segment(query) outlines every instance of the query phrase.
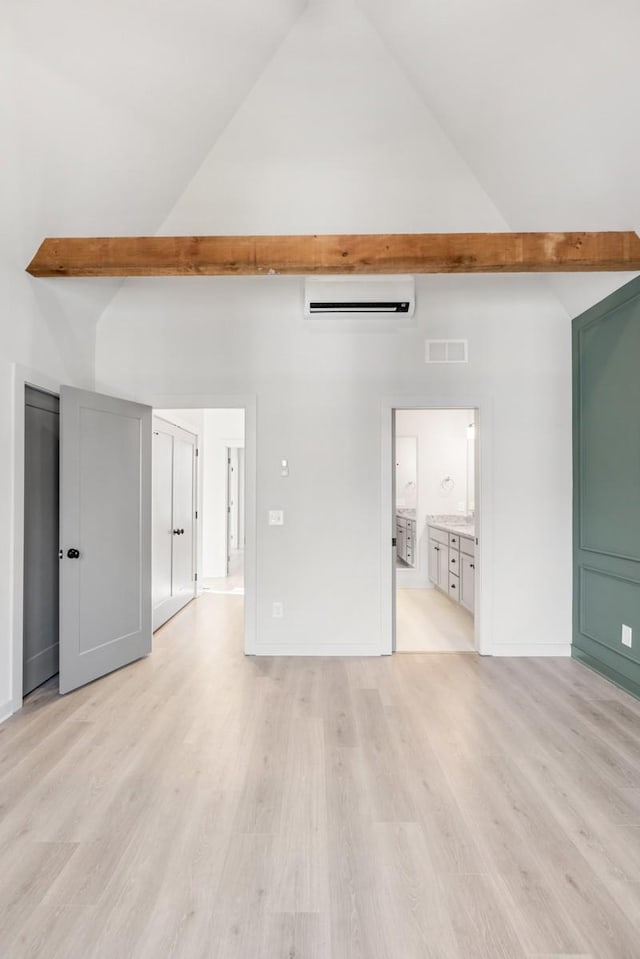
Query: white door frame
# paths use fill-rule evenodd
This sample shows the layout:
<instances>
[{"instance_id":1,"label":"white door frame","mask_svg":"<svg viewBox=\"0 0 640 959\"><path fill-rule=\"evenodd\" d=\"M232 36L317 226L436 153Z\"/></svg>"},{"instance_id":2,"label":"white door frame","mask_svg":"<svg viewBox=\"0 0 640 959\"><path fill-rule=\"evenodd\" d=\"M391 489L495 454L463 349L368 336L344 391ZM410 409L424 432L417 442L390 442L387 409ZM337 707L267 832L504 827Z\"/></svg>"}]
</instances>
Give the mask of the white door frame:
<instances>
[{"instance_id":1,"label":"white door frame","mask_svg":"<svg viewBox=\"0 0 640 959\"><path fill-rule=\"evenodd\" d=\"M245 416L245 492L244 506L245 510L244 597L244 654L256 655L257 615L257 476L256 468L257 430L257 403L255 394L153 394L144 396L140 401L148 403L155 409L243 409Z\"/></svg>"},{"instance_id":2,"label":"white door frame","mask_svg":"<svg viewBox=\"0 0 640 959\"><path fill-rule=\"evenodd\" d=\"M383 656L393 653L395 626L394 594L395 588L394 552L391 545L395 530L395 511L393 501L393 427L395 410L475 409L476 413L475 470L476 479L475 502L475 517L478 561L474 615L476 651L482 655L493 654L491 613L493 589L492 574L492 526L489 519L492 515L492 442L493 424L491 396L446 396L442 394L386 397L382 400L381 423L381 564L380 572L381 594L381 626L380 651Z\"/></svg>"},{"instance_id":3,"label":"white door frame","mask_svg":"<svg viewBox=\"0 0 640 959\"><path fill-rule=\"evenodd\" d=\"M10 535L10 545L12 560L10 592L11 654L10 676L11 680L11 712L15 713L22 708L23 694L23 648L24 540L25 506L24 496L25 450L25 387L29 386L59 396L61 385L59 381L35 369L18 364L13 364L12 403L13 443L12 448L13 472L11 497L13 508Z\"/></svg>"}]
</instances>

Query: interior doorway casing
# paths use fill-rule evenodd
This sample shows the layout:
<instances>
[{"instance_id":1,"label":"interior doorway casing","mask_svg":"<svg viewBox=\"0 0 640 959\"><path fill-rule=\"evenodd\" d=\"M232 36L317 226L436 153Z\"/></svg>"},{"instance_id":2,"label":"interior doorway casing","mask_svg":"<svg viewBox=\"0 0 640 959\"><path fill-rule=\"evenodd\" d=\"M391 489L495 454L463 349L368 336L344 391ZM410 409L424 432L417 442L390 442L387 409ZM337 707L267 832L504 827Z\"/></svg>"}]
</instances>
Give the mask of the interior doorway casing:
<instances>
[{"instance_id":1,"label":"interior doorway casing","mask_svg":"<svg viewBox=\"0 0 640 959\"><path fill-rule=\"evenodd\" d=\"M234 395L200 394L187 395L165 394L154 394L143 399L155 409L240 409L244 410L244 532L245 536L244 559L244 650L246 655L256 655L257 613L257 487L256 464L257 430L257 405L255 395L249 394ZM223 441L226 446L240 445L241 440L232 437Z\"/></svg>"},{"instance_id":2,"label":"interior doorway casing","mask_svg":"<svg viewBox=\"0 0 640 959\"><path fill-rule=\"evenodd\" d=\"M13 481L12 496L13 513L10 534L10 554L12 558L10 589L10 621L11 625L10 666L10 709L13 714L22 708L23 694L23 671L24 517L25 387L29 386L59 396L62 384L59 380L30 367L14 363L11 420L13 425L12 466ZM256 395L221 395L213 394L183 395L159 394L151 396L135 396L133 400L150 405L155 409L245 409L245 584L244 653L256 654L256 589L257 581L256 556Z\"/></svg>"},{"instance_id":3,"label":"interior doorway casing","mask_svg":"<svg viewBox=\"0 0 640 959\"><path fill-rule=\"evenodd\" d=\"M476 487L475 496L476 554L478 558L474 622L476 651L482 655L492 655L490 603L492 592L490 559L492 544L491 526L487 518L491 516L491 457L492 411L490 398L469 396L421 396L387 397L382 401L381 424L381 567L380 571L381 593L381 621L380 650L382 655L393 654L395 645L395 622L396 560L392 542L395 536L394 481L395 412L399 410L444 410L459 409L474 410L476 423L475 466Z\"/></svg>"}]
</instances>

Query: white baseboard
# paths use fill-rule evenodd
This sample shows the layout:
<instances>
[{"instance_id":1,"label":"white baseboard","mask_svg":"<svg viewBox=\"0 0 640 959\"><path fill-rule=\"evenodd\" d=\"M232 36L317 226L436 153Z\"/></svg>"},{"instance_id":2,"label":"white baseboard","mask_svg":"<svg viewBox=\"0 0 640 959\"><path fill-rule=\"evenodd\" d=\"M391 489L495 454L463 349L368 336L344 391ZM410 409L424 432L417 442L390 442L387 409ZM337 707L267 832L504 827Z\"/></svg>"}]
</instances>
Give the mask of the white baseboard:
<instances>
[{"instance_id":1,"label":"white baseboard","mask_svg":"<svg viewBox=\"0 0 640 959\"><path fill-rule=\"evenodd\" d=\"M325 643L306 646L299 644L259 644L247 655L263 656L320 657L352 657L356 656L373 657L382 655L379 646L371 644L354 644Z\"/></svg>"},{"instance_id":2,"label":"white baseboard","mask_svg":"<svg viewBox=\"0 0 640 959\"><path fill-rule=\"evenodd\" d=\"M4 721L10 717L13 713L13 705L12 701L9 701L0 705L0 723Z\"/></svg>"},{"instance_id":3,"label":"white baseboard","mask_svg":"<svg viewBox=\"0 0 640 959\"><path fill-rule=\"evenodd\" d=\"M492 650L492 654L496 657L571 657L571 644L558 643L550 644L544 644L505 644L495 645Z\"/></svg>"}]
</instances>

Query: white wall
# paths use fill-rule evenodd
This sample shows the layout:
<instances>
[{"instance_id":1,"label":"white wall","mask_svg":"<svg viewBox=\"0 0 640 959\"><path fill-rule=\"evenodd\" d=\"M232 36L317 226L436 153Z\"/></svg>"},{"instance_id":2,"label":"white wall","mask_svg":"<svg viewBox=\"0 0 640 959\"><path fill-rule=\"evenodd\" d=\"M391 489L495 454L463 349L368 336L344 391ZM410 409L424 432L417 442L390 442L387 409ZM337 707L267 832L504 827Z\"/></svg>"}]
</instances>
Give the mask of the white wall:
<instances>
[{"instance_id":1,"label":"white wall","mask_svg":"<svg viewBox=\"0 0 640 959\"><path fill-rule=\"evenodd\" d=\"M405 433L399 436L396 431L395 452L395 476L396 506L400 508L415 509L417 500L418 478L417 452L418 442L417 436Z\"/></svg>"},{"instance_id":2,"label":"white wall","mask_svg":"<svg viewBox=\"0 0 640 959\"><path fill-rule=\"evenodd\" d=\"M222 577L226 575L226 564L227 548L226 543L227 521L226 513L227 461L226 451L228 446L244 447L244 410L240 409L204 410L203 455L202 472L203 476L202 499L203 558L202 577Z\"/></svg>"},{"instance_id":3,"label":"white wall","mask_svg":"<svg viewBox=\"0 0 640 959\"><path fill-rule=\"evenodd\" d=\"M487 518L493 591L486 606L492 609L492 638L498 651L567 648L571 634L571 480L570 321L542 277L441 277L418 277L416 327L399 333L319 332L302 321L303 285L300 278L217 278L137 280L127 281L98 324L97 375L100 387L144 399L155 394L251 394L257 396L257 648L263 652L379 652L381 648L381 408L383 396L424 395L439 406L484 405L490 425L485 440L492 457L492 511ZM502 229L504 221L356 8L344 5L310 6L224 133L164 225L163 232L286 232ZM469 338L470 363L463 366L424 365L424 338ZM267 526L268 508L285 509L285 527ZM284 602L284 619L271 618L272 601ZM290 461L290 477L279 476L282 458Z\"/></svg>"},{"instance_id":4,"label":"white wall","mask_svg":"<svg viewBox=\"0 0 640 959\"><path fill-rule=\"evenodd\" d=\"M200 280L187 287L179 280L133 284L98 328L98 374L101 387L137 395L207 393L258 395L258 643L265 651L287 647L301 652L320 649L376 651L379 647L380 489L381 458L380 409L384 395L421 395L449 406L476 395L490 413L489 435L482 433L492 455L493 509L487 517L493 543L493 639L508 646L568 642L570 634L571 582L570 547L571 494L570 353L569 323L555 301L531 278L454 278L440 277L420 280L418 328L402 335L326 335L309 333L301 317L301 280L277 278L255 282ZM425 367L423 342L426 335L469 337L470 363L464 367ZM269 528L266 522L268 508L285 509L285 527ZM271 620L271 603L278 598L286 604L284 620ZM290 459L290 477L280 478L280 459Z\"/></svg>"},{"instance_id":5,"label":"white wall","mask_svg":"<svg viewBox=\"0 0 640 959\"><path fill-rule=\"evenodd\" d=\"M77 283L44 281L38 284L24 271L42 237L41 212L38 205L49 157L45 151L36 153L27 162L22 146L25 119L18 99L0 95L0 128L2 132L2 149L0 153L0 205L2 220L0 235L0 447L0 524L5 532L0 549L0 720L10 713L14 692L13 618L14 614L13 587L15 537L18 532L14 512L14 414L13 365L17 364L26 367L49 380L55 386L62 382L73 385L92 386L94 374L95 324L92 296L100 297L100 284L92 294L84 281ZM0 31L0 90L25 92L23 65L4 31Z\"/></svg>"},{"instance_id":6,"label":"white wall","mask_svg":"<svg viewBox=\"0 0 640 959\"><path fill-rule=\"evenodd\" d=\"M415 568L410 570L397 569L397 585L401 588L429 588L426 517L435 514L451 514L464 515L467 501L467 428L474 418L474 410L398 410L396 414L396 438L408 436L417 438L417 508L416 513L418 549L418 556ZM452 489L444 489L441 482L448 476L454 484ZM471 477L475 468L473 448L470 463Z\"/></svg>"}]
</instances>

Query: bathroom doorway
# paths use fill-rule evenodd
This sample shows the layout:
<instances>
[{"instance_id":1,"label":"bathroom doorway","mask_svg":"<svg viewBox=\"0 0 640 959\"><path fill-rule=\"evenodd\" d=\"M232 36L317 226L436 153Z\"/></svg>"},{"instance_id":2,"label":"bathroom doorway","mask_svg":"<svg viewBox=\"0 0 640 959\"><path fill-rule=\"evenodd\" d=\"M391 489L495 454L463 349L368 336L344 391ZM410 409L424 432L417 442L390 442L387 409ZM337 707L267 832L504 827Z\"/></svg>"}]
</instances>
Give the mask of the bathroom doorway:
<instances>
[{"instance_id":1,"label":"bathroom doorway","mask_svg":"<svg viewBox=\"0 0 640 959\"><path fill-rule=\"evenodd\" d=\"M476 519L477 412L474 408L452 409L394 409L393 414L393 496L395 555L395 651L400 652L472 652L476 649L475 608L478 550Z\"/></svg>"}]
</instances>

